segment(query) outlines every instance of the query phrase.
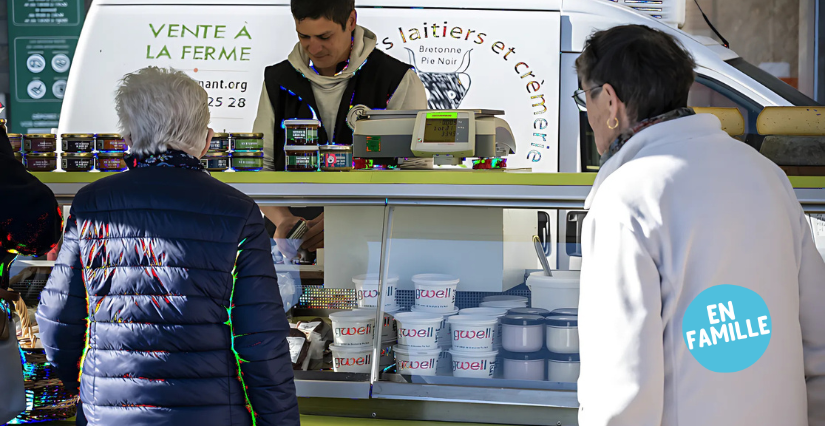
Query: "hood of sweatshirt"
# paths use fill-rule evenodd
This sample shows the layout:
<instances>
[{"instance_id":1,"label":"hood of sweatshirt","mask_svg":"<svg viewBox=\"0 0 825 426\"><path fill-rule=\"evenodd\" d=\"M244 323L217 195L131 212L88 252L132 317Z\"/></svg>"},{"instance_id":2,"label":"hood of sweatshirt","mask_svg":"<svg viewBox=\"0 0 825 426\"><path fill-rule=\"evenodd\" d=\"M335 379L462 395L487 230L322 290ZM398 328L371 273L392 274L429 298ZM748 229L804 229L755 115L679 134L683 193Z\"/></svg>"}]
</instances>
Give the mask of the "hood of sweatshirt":
<instances>
[{"instance_id":1,"label":"hood of sweatshirt","mask_svg":"<svg viewBox=\"0 0 825 426\"><path fill-rule=\"evenodd\" d=\"M348 81L363 64L376 47L377 41L377 36L369 30L357 25L353 35L353 45L349 63L346 69L339 74L331 77L319 75L309 64L310 60L308 55L298 42L288 58L290 64L312 82L321 88L329 90L343 82Z\"/></svg>"}]
</instances>

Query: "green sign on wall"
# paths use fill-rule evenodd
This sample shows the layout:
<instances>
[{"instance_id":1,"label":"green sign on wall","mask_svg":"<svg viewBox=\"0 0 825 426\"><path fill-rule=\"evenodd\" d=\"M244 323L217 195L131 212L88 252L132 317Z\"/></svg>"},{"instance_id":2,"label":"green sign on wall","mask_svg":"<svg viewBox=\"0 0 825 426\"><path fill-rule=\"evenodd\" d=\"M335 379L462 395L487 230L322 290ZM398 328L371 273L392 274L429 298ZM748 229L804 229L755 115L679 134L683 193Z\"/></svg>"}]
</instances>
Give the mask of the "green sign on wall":
<instances>
[{"instance_id":1,"label":"green sign on wall","mask_svg":"<svg viewBox=\"0 0 825 426\"><path fill-rule=\"evenodd\" d=\"M83 0L8 0L11 93L8 110L10 131L17 133L47 133L58 126L62 103L74 54L85 16Z\"/></svg>"}]
</instances>

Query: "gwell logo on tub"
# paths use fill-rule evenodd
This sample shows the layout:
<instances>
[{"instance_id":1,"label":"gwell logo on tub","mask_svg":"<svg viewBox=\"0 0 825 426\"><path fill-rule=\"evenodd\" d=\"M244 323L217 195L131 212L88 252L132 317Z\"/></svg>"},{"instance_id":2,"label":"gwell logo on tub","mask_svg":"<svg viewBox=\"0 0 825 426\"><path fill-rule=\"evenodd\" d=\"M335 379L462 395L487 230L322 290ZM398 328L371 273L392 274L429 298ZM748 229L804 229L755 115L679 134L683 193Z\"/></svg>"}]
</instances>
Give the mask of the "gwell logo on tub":
<instances>
[{"instance_id":1,"label":"gwell logo on tub","mask_svg":"<svg viewBox=\"0 0 825 426\"><path fill-rule=\"evenodd\" d=\"M368 325L363 327L339 327L334 329L335 336L345 336L366 335L372 333L372 325Z\"/></svg>"},{"instance_id":2,"label":"gwell logo on tub","mask_svg":"<svg viewBox=\"0 0 825 426\"><path fill-rule=\"evenodd\" d=\"M682 333L689 351L700 364L711 371L722 373L738 372L749 367L759 360L766 350L770 342L772 323L768 307L760 295L749 289L734 285L718 285L705 290L696 297L688 307L683 318Z\"/></svg>"},{"instance_id":3,"label":"gwell logo on tub","mask_svg":"<svg viewBox=\"0 0 825 426\"><path fill-rule=\"evenodd\" d=\"M334 364L336 368L351 366L358 366L369 365L371 362L371 355L367 355L355 358L351 357L334 357Z\"/></svg>"},{"instance_id":4,"label":"gwell logo on tub","mask_svg":"<svg viewBox=\"0 0 825 426\"><path fill-rule=\"evenodd\" d=\"M362 300L370 298L377 298L379 294L379 290L359 290L357 293L357 298L358 300Z\"/></svg>"},{"instance_id":5,"label":"gwell logo on tub","mask_svg":"<svg viewBox=\"0 0 825 426\"><path fill-rule=\"evenodd\" d=\"M491 328L480 330L455 330L453 333L453 337L455 341L463 339L486 339L491 337L493 332Z\"/></svg>"},{"instance_id":6,"label":"gwell logo on tub","mask_svg":"<svg viewBox=\"0 0 825 426\"><path fill-rule=\"evenodd\" d=\"M487 359L482 361L468 362L453 361L453 367L454 371L462 370L467 371L483 371L487 370L489 365Z\"/></svg>"},{"instance_id":7,"label":"gwell logo on tub","mask_svg":"<svg viewBox=\"0 0 825 426\"><path fill-rule=\"evenodd\" d=\"M448 289L441 290L432 290L416 289L416 299L425 299L429 298L438 299L446 299L451 298L452 294L452 289Z\"/></svg>"},{"instance_id":8,"label":"gwell logo on tub","mask_svg":"<svg viewBox=\"0 0 825 426\"><path fill-rule=\"evenodd\" d=\"M400 336L405 337L432 337L434 334L434 328L432 327L421 329L410 329L401 327L403 328L399 328L399 332Z\"/></svg>"},{"instance_id":9,"label":"gwell logo on tub","mask_svg":"<svg viewBox=\"0 0 825 426\"><path fill-rule=\"evenodd\" d=\"M436 359L432 358L426 361L408 361L402 360L398 362L399 369L414 370L425 370L430 369L435 367L436 363Z\"/></svg>"}]
</instances>

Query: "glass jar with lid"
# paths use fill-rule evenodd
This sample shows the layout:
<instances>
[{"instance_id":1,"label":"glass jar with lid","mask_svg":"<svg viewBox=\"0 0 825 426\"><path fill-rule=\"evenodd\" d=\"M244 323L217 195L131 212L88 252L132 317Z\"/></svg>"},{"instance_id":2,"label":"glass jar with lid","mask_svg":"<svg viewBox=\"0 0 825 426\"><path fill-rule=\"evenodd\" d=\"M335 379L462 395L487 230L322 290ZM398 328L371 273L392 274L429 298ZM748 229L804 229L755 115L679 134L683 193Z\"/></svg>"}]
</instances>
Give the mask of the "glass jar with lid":
<instances>
[{"instance_id":1,"label":"glass jar with lid","mask_svg":"<svg viewBox=\"0 0 825 426\"><path fill-rule=\"evenodd\" d=\"M53 152L43 152L37 153L33 152L25 153L25 165L28 171L33 172L51 172L57 170L57 154Z\"/></svg>"},{"instance_id":2,"label":"glass jar with lid","mask_svg":"<svg viewBox=\"0 0 825 426\"><path fill-rule=\"evenodd\" d=\"M20 134L10 133L8 136L11 146L13 151L17 152L22 151L23 142L22 141L22 135Z\"/></svg>"},{"instance_id":3,"label":"glass jar with lid","mask_svg":"<svg viewBox=\"0 0 825 426\"><path fill-rule=\"evenodd\" d=\"M127 167L124 159L125 155L123 152L100 152L97 156L96 168L102 172L115 172L124 171Z\"/></svg>"},{"instance_id":4,"label":"glass jar with lid","mask_svg":"<svg viewBox=\"0 0 825 426\"><path fill-rule=\"evenodd\" d=\"M319 164L319 147L316 145L312 146L286 146L284 147L286 159L286 171L293 172L304 172L317 171Z\"/></svg>"},{"instance_id":5,"label":"glass jar with lid","mask_svg":"<svg viewBox=\"0 0 825 426\"><path fill-rule=\"evenodd\" d=\"M318 135L318 131L321 125L320 121L309 119L291 119L284 121L285 135L285 146L293 145L294 146L301 145L305 146L310 145L318 145L319 138Z\"/></svg>"},{"instance_id":6,"label":"glass jar with lid","mask_svg":"<svg viewBox=\"0 0 825 426\"><path fill-rule=\"evenodd\" d=\"M230 135L227 133L214 133L214 134L210 142L209 152L225 152L230 150Z\"/></svg>"},{"instance_id":7,"label":"glass jar with lid","mask_svg":"<svg viewBox=\"0 0 825 426\"><path fill-rule=\"evenodd\" d=\"M52 134L25 134L23 137L23 150L26 152L55 152L57 149L57 144L56 135Z\"/></svg>"},{"instance_id":8,"label":"glass jar with lid","mask_svg":"<svg viewBox=\"0 0 825 426\"><path fill-rule=\"evenodd\" d=\"M349 145L319 145L320 155L320 167L322 171L349 171L353 169L353 148Z\"/></svg>"},{"instance_id":9,"label":"glass jar with lid","mask_svg":"<svg viewBox=\"0 0 825 426\"><path fill-rule=\"evenodd\" d=\"M262 151L240 152L232 152L231 163L232 161L232 167L235 171L242 172L255 172L263 169L264 158L264 154Z\"/></svg>"},{"instance_id":10,"label":"glass jar with lid","mask_svg":"<svg viewBox=\"0 0 825 426\"><path fill-rule=\"evenodd\" d=\"M204 167L207 171L215 171L220 172L225 171L229 168L230 164L230 154L227 152L209 152L201 158L201 162Z\"/></svg>"},{"instance_id":11,"label":"glass jar with lid","mask_svg":"<svg viewBox=\"0 0 825 426\"><path fill-rule=\"evenodd\" d=\"M96 149L100 152L125 152L128 150L128 146L121 134L112 133L96 134Z\"/></svg>"},{"instance_id":12,"label":"glass jar with lid","mask_svg":"<svg viewBox=\"0 0 825 426\"><path fill-rule=\"evenodd\" d=\"M231 133L232 147L233 151L262 151L264 148L264 144L263 140L264 136L262 133Z\"/></svg>"},{"instance_id":13,"label":"glass jar with lid","mask_svg":"<svg viewBox=\"0 0 825 426\"><path fill-rule=\"evenodd\" d=\"M62 149L64 153L89 153L93 151L95 147L95 138L94 134L61 134Z\"/></svg>"},{"instance_id":14,"label":"glass jar with lid","mask_svg":"<svg viewBox=\"0 0 825 426\"><path fill-rule=\"evenodd\" d=\"M67 172L87 172L93 170L95 163L94 153L62 153L61 163L62 169Z\"/></svg>"}]
</instances>

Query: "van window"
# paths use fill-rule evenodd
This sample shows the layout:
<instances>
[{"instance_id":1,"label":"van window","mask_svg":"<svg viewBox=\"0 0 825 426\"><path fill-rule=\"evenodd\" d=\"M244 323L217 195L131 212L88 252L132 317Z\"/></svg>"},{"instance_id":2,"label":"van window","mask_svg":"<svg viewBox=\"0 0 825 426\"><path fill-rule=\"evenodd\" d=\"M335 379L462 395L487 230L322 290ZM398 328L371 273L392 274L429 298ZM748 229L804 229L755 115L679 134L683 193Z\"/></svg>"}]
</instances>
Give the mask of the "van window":
<instances>
[{"instance_id":1,"label":"van window","mask_svg":"<svg viewBox=\"0 0 825 426\"><path fill-rule=\"evenodd\" d=\"M758 135L756 129L757 118L762 109L760 105L724 84L706 76L698 75L689 93L688 105L694 107L714 107L739 108L745 121L746 133L741 139L750 146L759 149L764 138ZM580 121L581 171L586 172L595 172L599 170L600 159L596 147L593 131L588 122L586 112L580 112Z\"/></svg>"}]
</instances>

